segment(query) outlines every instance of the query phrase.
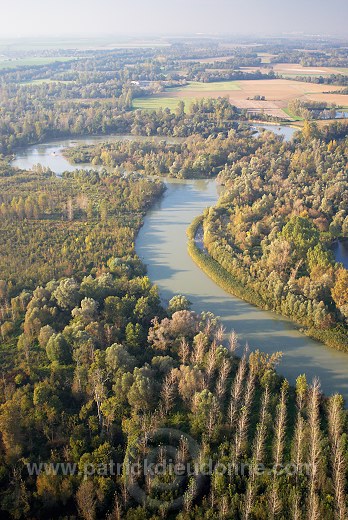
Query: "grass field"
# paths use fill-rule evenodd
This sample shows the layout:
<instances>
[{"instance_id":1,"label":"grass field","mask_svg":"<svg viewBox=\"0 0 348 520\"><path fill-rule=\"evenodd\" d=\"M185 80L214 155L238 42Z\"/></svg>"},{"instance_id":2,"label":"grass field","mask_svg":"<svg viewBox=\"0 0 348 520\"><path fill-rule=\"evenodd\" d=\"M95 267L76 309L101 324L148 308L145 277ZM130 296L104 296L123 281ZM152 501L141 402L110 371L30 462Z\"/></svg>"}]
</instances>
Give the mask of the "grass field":
<instances>
[{"instance_id":1,"label":"grass field","mask_svg":"<svg viewBox=\"0 0 348 520\"><path fill-rule=\"evenodd\" d=\"M157 96L138 98L133 99L133 108L136 109L148 110L152 111L161 108L168 108L173 111L177 108L179 101L184 101L186 109L192 100L188 99L179 99L175 97L169 97L161 96L157 95Z\"/></svg>"},{"instance_id":2,"label":"grass field","mask_svg":"<svg viewBox=\"0 0 348 520\"><path fill-rule=\"evenodd\" d=\"M237 91L241 89L236 82L228 81L230 82L221 82L207 83L191 82L186 86L167 89L166 94L160 94L149 97L139 98L135 98L133 101L133 109L156 110L160 108L170 108L172 111L176 109L179 101L184 101L186 109L195 98L210 97L216 97L225 95L232 91Z\"/></svg>"},{"instance_id":3,"label":"grass field","mask_svg":"<svg viewBox=\"0 0 348 520\"><path fill-rule=\"evenodd\" d=\"M31 58L11 60L0 60L0 69L15 69L20 67L29 66L36 66L45 65L56 62L63 62L70 61L74 58L58 57L51 57L49 58Z\"/></svg>"},{"instance_id":4,"label":"grass field","mask_svg":"<svg viewBox=\"0 0 348 520\"><path fill-rule=\"evenodd\" d=\"M303 118L300 117L295 115L287 108L283 108L283 110L287 116L294 120L295 121L303 121Z\"/></svg>"}]
</instances>

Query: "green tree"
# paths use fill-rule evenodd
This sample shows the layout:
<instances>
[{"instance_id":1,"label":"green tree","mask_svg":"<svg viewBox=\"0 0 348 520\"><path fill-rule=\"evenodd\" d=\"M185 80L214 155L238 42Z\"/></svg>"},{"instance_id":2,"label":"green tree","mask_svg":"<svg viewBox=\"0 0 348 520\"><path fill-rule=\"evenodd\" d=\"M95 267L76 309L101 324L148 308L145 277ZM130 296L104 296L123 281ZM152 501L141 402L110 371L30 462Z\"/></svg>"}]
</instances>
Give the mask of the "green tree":
<instances>
[{"instance_id":1,"label":"green tree","mask_svg":"<svg viewBox=\"0 0 348 520\"><path fill-rule=\"evenodd\" d=\"M53 297L57 300L57 304L64 310L71 310L79 303L80 299L79 291L79 287L77 283L74 278L66 278L61 280L60 284L54 292Z\"/></svg>"},{"instance_id":2,"label":"green tree","mask_svg":"<svg viewBox=\"0 0 348 520\"><path fill-rule=\"evenodd\" d=\"M174 314L175 312L185 310L189 310L192 304L185 296L181 295L177 295L173 297L172 297L168 305L168 311L170 315Z\"/></svg>"},{"instance_id":3,"label":"green tree","mask_svg":"<svg viewBox=\"0 0 348 520\"><path fill-rule=\"evenodd\" d=\"M48 359L52 362L57 362L61 364L68 364L71 360L71 351L64 337L61 333L56 334L52 334L47 343L46 347L46 351Z\"/></svg>"},{"instance_id":4,"label":"green tree","mask_svg":"<svg viewBox=\"0 0 348 520\"><path fill-rule=\"evenodd\" d=\"M303 258L307 253L310 248L314 248L318 243L319 239L319 232L315 225L307 217L293 216L284 227L281 234L292 246L296 257Z\"/></svg>"}]
</instances>

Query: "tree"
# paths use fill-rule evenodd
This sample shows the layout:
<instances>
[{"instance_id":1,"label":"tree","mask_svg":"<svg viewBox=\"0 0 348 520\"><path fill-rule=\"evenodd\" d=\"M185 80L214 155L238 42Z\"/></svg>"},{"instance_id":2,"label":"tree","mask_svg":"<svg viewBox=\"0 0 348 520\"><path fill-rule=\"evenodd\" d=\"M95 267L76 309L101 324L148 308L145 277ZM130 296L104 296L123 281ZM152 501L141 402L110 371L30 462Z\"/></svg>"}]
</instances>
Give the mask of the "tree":
<instances>
[{"instance_id":1,"label":"tree","mask_svg":"<svg viewBox=\"0 0 348 520\"><path fill-rule=\"evenodd\" d=\"M168 307L168 311L170 315L172 315L176 312L178 311L189 310L192 304L191 303L185 296L181 295L175 295L169 302Z\"/></svg>"},{"instance_id":2,"label":"tree","mask_svg":"<svg viewBox=\"0 0 348 520\"><path fill-rule=\"evenodd\" d=\"M57 288L53 293L53 297L57 300L57 304L64 310L70 310L76 306L80 302L79 287L77 283L74 278L66 278L62 279Z\"/></svg>"},{"instance_id":3,"label":"tree","mask_svg":"<svg viewBox=\"0 0 348 520\"><path fill-rule=\"evenodd\" d=\"M309 437L309 456L308 461L310 466L308 505L307 507L309 520L317 520L321 519L319 493L319 478L321 466L322 448L322 436L320 428L320 416L319 412L320 392L320 386L318 380L314 380L310 390L308 409Z\"/></svg>"},{"instance_id":4,"label":"tree","mask_svg":"<svg viewBox=\"0 0 348 520\"><path fill-rule=\"evenodd\" d=\"M336 270L336 279L335 284L331 292L333 298L338 308L348 304L348 270L343 268Z\"/></svg>"},{"instance_id":5,"label":"tree","mask_svg":"<svg viewBox=\"0 0 348 520\"><path fill-rule=\"evenodd\" d=\"M66 205L66 212L67 220L71 221L74 220L74 215L73 202L71 197L69 197L69 198Z\"/></svg>"},{"instance_id":6,"label":"tree","mask_svg":"<svg viewBox=\"0 0 348 520\"><path fill-rule=\"evenodd\" d=\"M84 298L80 304L80 308L77 307L72 310L72 317L81 317L84 321L88 322L93 321L97 318L98 314L98 308L99 304L92 298Z\"/></svg>"},{"instance_id":7,"label":"tree","mask_svg":"<svg viewBox=\"0 0 348 520\"><path fill-rule=\"evenodd\" d=\"M143 412L147 412L153 409L156 401L155 386L153 379L143 374L141 369L135 369L134 374L134 382L131 387L128 394L128 400L130 405L135 413Z\"/></svg>"},{"instance_id":8,"label":"tree","mask_svg":"<svg viewBox=\"0 0 348 520\"><path fill-rule=\"evenodd\" d=\"M315 225L307 217L293 216L284 227L281 234L291 245L294 250L295 256L299 259L305 256L310 248L314 248L317 244L319 239L319 232Z\"/></svg>"},{"instance_id":9,"label":"tree","mask_svg":"<svg viewBox=\"0 0 348 520\"><path fill-rule=\"evenodd\" d=\"M14 330L14 325L12 322L6 321L1 326L1 335L4 341Z\"/></svg>"},{"instance_id":10,"label":"tree","mask_svg":"<svg viewBox=\"0 0 348 520\"><path fill-rule=\"evenodd\" d=\"M41 328L39 334L38 339L39 343L42 348L46 348L48 342L51 337L55 332L53 328L49 325L45 325L45 326Z\"/></svg>"},{"instance_id":11,"label":"tree","mask_svg":"<svg viewBox=\"0 0 348 520\"><path fill-rule=\"evenodd\" d=\"M107 368L110 373L116 375L117 372L129 372L133 370L136 365L136 360L133 356L129 354L127 348L120 344L114 344L107 348L105 354L105 359Z\"/></svg>"},{"instance_id":12,"label":"tree","mask_svg":"<svg viewBox=\"0 0 348 520\"><path fill-rule=\"evenodd\" d=\"M38 497L40 498L44 506L49 508L61 506L62 503L64 506L73 494L73 486L72 482L69 478L51 474L42 473L38 477L36 483Z\"/></svg>"},{"instance_id":13,"label":"tree","mask_svg":"<svg viewBox=\"0 0 348 520\"><path fill-rule=\"evenodd\" d=\"M8 512L10 516L16 520L19 520L23 518L27 518L30 513L30 495L19 469L13 468L8 490L4 491L1 506L4 511Z\"/></svg>"},{"instance_id":14,"label":"tree","mask_svg":"<svg viewBox=\"0 0 348 520\"><path fill-rule=\"evenodd\" d=\"M277 413L275 427L275 438L273 447L274 457L274 466L278 469L283 462L283 457L285 445L286 426L287 410L286 406L288 389L290 387L286 379L282 384L280 399L277 408ZM276 472L274 472L271 491L270 494L270 517L275 518L278 513L282 511L282 504L277 482L277 477Z\"/></svg>"},{"instance_id":15,"label":"tree","mask_svg":"<svg viewBox=\"0 0 348 520\"><path fill-rule=\"evenodd\" d=\"M163 382L161 393L162 409L163 414L168 415L174 404L176 392L177 392L176 384L175 371L171 370L166 376Z\"/></svg>"},{"instance_id":16,"label":"tree","mask_svg":"<svg viewBox=\"0 0 348 520\"><path fill-rule=\"evenodd\" d=\"M335 394L329 399L329 411L328 415L329 423L329 435L331 446L331 457L333 477L333 485L335 497L335 512L337 520L343 520L347 518L346 492L345 493L346 483L346 463L344 451L344 446L345 440L343 436L344 420L344 403L341 395Z\"/></svg>"},{"instance_id":17,"label":"tree","mask_svg":"<svg viewBox=\"0 0 348 520\"><path fill-rule=\"evenodd\" d=\"M286 271L290 264L291 260L291 247L290 243L286 240L279 238L275 239L277 240L272 241L269 247L269 251L267 261L269 268L276 271L280 273Z\"/></svg>"},{"instance_id":18,"label":"tree","mask_svg":"<svg viewBox=\"0 0 348 520\"><path fill-rule=\"evenodd\" d=\"M178 103L176 110L176 114L180 117L184 115L185 111L185 105L184 101L180 100Z\"/></svg>"},{"instance_id":19,"label":"tree","mask_svg":"<svg viewBox=\"0 0 348 520\"><path fill-rule=\"evenodd\" d=\"M333 256L331 252L325 250L321 244L317 244L314 248L308 250L307 255L307 260L309 268L312 273L317 270L322 272L326 270L333 265Z\"/></svg>"},{"instance_id":20,"label":"tree","mask_svg":"<svg viewBox=\"0 0 348 520\"><path fill-rule=\"evenodd\" d=\"M55 334L55 333L50 336L46 346L46 351L48 359L52 362L56 362L62 364L68 364L71 360L71 351L64 337L61 333Z\"/></svg>"},{"instance_id":21,"label":"tree","mask_svg":"<svg viewBox=\"0 0 348 520\"><path fill-rule=\"evenodd\" d=\"M231 395L229 404L228 413L229 423L230 429L236 429L236 422L238 415L238 411L240 407L240 403L242 396L243 388L243 384L247 368L247 364L246 351L239 362L237 372L232 384L231 389Z\"/></svg>"},{"instance_id":22,"label":"tree","mask_svg":"<svg viewBox=\"0 0 348 520\"><path fill-rule=\"evenodd\" d=\"M126 342L128 347L135 349L139 348L141 345L144 334L143 330L140 324L138 323L137 322L134 326L132 323L128 323L126 327L125 333L126 335Z\"/></svg>"},{"instance_id":23,"label":"tree","mask_svg":"<svg viewBox=\"0 0 348 520\"><path fill-rule=\"evenodd\" d=\"M83 480L80 485L76 494L76 500L79 513L84 520L95 520L96 516L96 501L95 488L93 482L90 480Z\"/></svg>"},{"instance_id":24,"label":"tree","mask_svg":"<svg viewBox=\"0 0 348 520\"><path fill-rule=\"evenodd\" d=\"M262 397L261 407L259 419L256 429L256 433L253 444L252 461L252 466L248 480L245 498L243 516L246 520L250 518L255 499L257 484L257 465L262 462L263 455L265 450L265 444L267 433L267 427L269 420L269 414L268 410L270 397L270 392L267 385Z\"/></svg>"},{"instance_id":25,"label":"tree","mask_svg":"<svg viewBox=\"0 0 348 520\"><path fill-rule=\"evenodd\" d=\"M16 394L13 399L9 400L0 407L0 430L7 460L12 461L18 460L22 453L23 447L22 415L19 402L15 402L16 396L19 401L20 399L20 394Z\"/></svg>"},{"instance_id":26,"label":"tree","mask_svg":"<svg viewBox=\"0 0 348 520\"><path fill-rule=\"evenodd\" d=\"M304 123L302 131L303 136L306 141L310 140L313 136L313 125L307 120L305 120Z\"/></svg>"}]
</instances>

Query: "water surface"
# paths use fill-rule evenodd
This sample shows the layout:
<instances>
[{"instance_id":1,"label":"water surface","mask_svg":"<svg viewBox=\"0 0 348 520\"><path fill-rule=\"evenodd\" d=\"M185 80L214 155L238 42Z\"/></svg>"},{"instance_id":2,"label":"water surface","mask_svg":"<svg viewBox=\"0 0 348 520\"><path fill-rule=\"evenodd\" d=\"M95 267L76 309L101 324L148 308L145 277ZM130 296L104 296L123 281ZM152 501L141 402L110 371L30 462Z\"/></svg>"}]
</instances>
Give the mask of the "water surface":
<instances>
[{"instance_id":1,"label":"water surface","mask_svg":"<svg viewBox=\"0 0 348 520\"><path fill-rule=\"evenodd\" d=\"M338 262L342 263L345 268L348 269L348 240L342 241L344 240L340 241L336 241L333 245L332 249L335 257L336 262Z\"/></svg>"},{"instance_id":2,"label":"water surface","mask_svg":"<svg viewBox=\"0 0 348 520\"><path fill-rule=\"evenodd\" d=\"M253 126L257 131L257 135L261 133L262 129L273 132L277 135L283 135L286 141L290 141L295 133L295 132L299 131L299 128L297 128L289 126L282 125L282 126L273 125L261 124L254 124Z\"/></svg>"}]
</instances>

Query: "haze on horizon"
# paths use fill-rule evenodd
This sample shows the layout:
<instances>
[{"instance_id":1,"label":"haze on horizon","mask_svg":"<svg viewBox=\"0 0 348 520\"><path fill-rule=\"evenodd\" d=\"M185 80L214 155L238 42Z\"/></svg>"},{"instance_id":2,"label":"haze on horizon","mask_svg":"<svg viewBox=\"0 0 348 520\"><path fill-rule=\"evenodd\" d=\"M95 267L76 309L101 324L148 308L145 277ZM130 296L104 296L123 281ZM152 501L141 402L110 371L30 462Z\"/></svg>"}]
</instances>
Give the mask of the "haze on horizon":
<instances>
[{"instance_id":1,"label":"haze on horizon","mask_svg":"<svg viewBox=\"0 0 348 520\"><path fill-rule=\"evenodd\" d=\"M294 0L285 3L279 0L132 0L98 0L30 0L18 0L14 2L9 0L0 0L0 38L13 37L109 35L191 34L195 33L248 35L258 34L302 33L347 36L348 0L333 0L329 3L325 0Z\"/></svg>"}]
</instances>

